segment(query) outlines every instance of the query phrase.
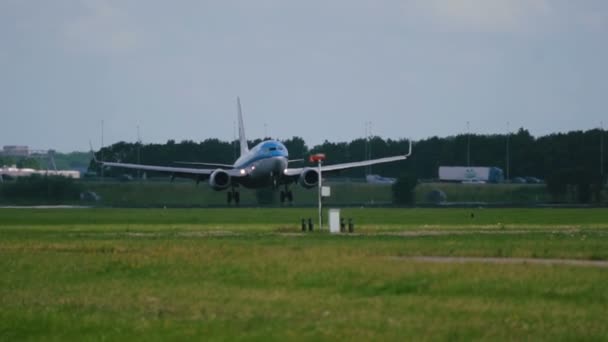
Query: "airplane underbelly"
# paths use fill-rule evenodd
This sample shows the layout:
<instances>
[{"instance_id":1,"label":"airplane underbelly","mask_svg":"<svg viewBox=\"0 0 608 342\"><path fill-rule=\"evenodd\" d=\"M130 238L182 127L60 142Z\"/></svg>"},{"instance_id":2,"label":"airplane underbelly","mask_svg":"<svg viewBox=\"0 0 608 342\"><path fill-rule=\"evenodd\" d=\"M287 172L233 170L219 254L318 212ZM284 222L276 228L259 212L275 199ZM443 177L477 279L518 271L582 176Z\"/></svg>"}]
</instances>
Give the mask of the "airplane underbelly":
<instances>
[{"instance_id":1,"label":"airplane underbelly","mask_svg":"<svg viewBox=\"0 0 608 342\"><path fill-rule=\"evenodd\" d=\"M280 179L282 172L286 166L286 160L277 158L272 158L270 159L262 160L255 163L255 169L251 171L246 179L242 179L241 184L247 187L254 188L265 187L273 185L276 179Z\"/></svg>"}]
</instances>

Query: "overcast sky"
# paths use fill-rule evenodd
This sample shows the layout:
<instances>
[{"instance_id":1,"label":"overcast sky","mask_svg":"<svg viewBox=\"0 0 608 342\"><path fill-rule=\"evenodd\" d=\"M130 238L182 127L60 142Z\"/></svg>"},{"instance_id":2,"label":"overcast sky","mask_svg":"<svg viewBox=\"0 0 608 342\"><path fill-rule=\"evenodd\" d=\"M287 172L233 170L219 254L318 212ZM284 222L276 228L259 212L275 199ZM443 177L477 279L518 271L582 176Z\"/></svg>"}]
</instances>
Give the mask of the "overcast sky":
<instances>
[{"instance_id":1,"label":"overcast sky","mask_svg":"<svg viewBox=\"0 0 608 342\"><path fill-rule=\"evenodd\" d=\"M248 138L259 138L266 133L274 138L303 137L309 145L330 141L347 141L365 135L365 121L373 121L372 133L387 138L446 136L465 132L467 120L473 133L498 133L524 126L537 136L555 132L596 128L604 120L608 126L608 0L337 0L152 1L148 0L0 0L0 145L22 144L37 148L54 148L60 151L87 150L89 139L99 148L101 120L105 123L105 143L136 140L138 124L143 141L233 139L237 95L241 97Z\"/></svg>"}]
</instances>

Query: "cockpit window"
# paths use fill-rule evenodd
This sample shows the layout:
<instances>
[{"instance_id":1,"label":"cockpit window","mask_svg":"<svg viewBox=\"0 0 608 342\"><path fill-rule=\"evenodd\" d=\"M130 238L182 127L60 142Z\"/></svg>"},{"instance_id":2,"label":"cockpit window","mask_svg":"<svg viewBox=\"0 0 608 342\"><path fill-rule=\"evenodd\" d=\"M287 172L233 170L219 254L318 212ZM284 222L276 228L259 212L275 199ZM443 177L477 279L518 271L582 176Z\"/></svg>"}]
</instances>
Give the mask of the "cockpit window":
<instances>
[{"instance_id":1,"label":"cockpit window","mask_svg":"<svg viewBox=\"0 0 608 342\"><path fill-rule=\"evenodd\" d=\"M276 147L272 147L268 149L271 151L275 151L278 149Z\"/></svg>"}]
</instances>

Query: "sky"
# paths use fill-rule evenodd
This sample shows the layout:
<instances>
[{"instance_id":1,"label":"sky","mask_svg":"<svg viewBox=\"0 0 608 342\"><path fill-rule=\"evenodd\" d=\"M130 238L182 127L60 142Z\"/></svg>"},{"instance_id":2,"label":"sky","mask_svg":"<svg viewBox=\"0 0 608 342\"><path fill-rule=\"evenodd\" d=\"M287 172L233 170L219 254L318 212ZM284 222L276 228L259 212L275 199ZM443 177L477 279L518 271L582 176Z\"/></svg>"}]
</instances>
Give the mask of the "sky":
<instances>
[{"instance_id":1,"label":"sky","mask_svg":"<svg viewBox=\"0 0 608 342\"><path fill-rule=\"evenodd\" d=\"M103 120L105 145L120 141L136 142L138 126L143 143L163 143L170 139L199 141L209 138L232 140L235 134L236 97L240 95L248 138L302 136L310 146L326 141L348 141L364 136L368 120L374 135L393 139L459 135L468 131L480 134L503 134L524 127L536 136L565 131L593 129L608 121L608 0L301 0L175 0L0 0L0 146L14 144L64 152L88 150L90 139L97 149L101 144L101 128Z\"/></svg>"}]
</instances>

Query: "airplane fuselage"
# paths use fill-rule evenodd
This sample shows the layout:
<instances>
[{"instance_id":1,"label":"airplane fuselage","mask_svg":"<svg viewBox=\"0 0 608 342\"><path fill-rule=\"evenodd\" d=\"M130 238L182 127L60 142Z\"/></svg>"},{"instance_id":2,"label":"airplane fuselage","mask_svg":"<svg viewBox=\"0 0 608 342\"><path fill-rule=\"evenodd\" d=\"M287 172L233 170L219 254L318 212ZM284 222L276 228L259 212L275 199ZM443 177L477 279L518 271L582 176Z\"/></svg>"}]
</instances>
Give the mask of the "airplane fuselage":
<instances>
[{"instance_id":1,"label":"airplane fuselage","mask_svg":"<svg viewBox=\"0 0 608 342\"><path fill-rule=\"evenodd\" d=\"M247 176L240 179L239 183L248 188L255 188L266 187L270 185L277 185L281 178L285 169L288 167L288 150L281 142L274 140L268 140L258 144L247 153L241 156L234 164L234 168L242 174Z\"/></svg>"}]
</instances>

